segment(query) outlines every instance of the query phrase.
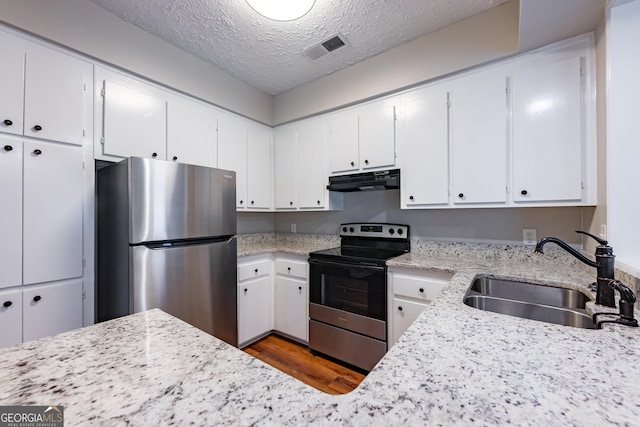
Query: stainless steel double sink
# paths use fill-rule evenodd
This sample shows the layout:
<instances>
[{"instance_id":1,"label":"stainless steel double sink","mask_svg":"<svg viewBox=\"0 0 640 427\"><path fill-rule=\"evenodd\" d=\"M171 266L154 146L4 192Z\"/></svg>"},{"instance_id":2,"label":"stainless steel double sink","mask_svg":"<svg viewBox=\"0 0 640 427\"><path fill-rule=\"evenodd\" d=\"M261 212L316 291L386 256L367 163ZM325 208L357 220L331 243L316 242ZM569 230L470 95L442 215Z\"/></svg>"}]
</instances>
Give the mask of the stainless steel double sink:
<instances>
[{"instance_id":1,"label":"stainless steel double sink","mask_svg":"<svg viewBox=\"0 0 640 427\"><path fill-rule=\"evenodd\" d=\"M587 295L577 290L563 288L533 283L479 276L474 279L463 299L464 304L482 310L523 318L556 324L589 329L596 329L591 316L586 312L586 303L591 300Z\"/></svg>"}]
</instances>

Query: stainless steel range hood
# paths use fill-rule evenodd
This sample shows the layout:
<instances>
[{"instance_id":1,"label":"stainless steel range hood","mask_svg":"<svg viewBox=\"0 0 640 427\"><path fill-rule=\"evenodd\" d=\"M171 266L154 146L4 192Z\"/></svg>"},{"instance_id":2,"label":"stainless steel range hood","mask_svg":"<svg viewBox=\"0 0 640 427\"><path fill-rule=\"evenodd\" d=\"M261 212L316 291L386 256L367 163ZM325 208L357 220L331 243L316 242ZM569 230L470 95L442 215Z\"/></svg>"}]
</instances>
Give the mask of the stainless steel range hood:
<instances>
[{"instance_id":1,"label":"stainless steel range hood","mask_svg":"<svg viewBox=\"0 0 640 427\"><path fill-rule=\"evenodd\" d=\"M329 184L326 188L331 191L345 192L378 190L395 189L399 189L400 183L400 169L394 169L392 170L370 172L346 175L334 176L329 177Z\"/></svg>"}]
</instances>

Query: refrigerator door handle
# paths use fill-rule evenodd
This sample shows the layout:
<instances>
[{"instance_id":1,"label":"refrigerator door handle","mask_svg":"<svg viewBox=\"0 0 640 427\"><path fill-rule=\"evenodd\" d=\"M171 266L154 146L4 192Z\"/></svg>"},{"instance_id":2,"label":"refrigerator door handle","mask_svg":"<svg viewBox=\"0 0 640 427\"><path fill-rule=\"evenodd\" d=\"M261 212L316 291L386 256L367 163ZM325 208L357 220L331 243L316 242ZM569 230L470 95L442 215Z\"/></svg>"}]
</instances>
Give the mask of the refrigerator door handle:
<instances>
[{"instance_id":1,"label":"refrigerator door handle","mask_svg":"<svg viewBox=\"0 0 640 427\"><path fill-rule=\"evenodd\" d=\"M169 241L153 242L144 242L137 245L131 245L134 246L144 246L151 250L164 249L178 247L200 245L222 243L228 243L235 239L235 236L219 236L217 237L213 237L198 239L189 239Z\"/></svg>"}]
</instances>

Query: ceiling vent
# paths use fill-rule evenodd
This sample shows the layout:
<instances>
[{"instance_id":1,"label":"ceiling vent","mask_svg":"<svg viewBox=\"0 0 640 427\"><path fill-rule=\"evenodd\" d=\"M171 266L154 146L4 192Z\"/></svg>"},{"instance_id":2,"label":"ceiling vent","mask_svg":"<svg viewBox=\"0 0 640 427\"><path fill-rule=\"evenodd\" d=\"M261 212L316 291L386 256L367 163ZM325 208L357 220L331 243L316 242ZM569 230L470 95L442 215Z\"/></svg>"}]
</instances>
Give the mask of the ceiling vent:
<instances>
[{"instance_id":1,"label":"ceiling vent","mask_svg":"<svg viewBox=\"0 0 640 427\"><path fill-rule=\"evenodd\" d=\"M344 37L336 34L328 39L304 51L306 55L315 60L337 49L346 45Z\"/></svg>"}]
</instances>

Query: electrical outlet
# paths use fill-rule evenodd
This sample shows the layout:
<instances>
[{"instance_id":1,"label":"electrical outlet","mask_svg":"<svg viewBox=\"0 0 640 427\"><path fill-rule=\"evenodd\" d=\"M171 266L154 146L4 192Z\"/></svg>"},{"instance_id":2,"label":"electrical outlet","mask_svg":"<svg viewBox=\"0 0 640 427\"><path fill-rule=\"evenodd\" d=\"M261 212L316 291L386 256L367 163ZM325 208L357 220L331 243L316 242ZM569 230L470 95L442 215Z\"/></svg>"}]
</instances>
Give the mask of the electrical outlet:
<instances>
[{"instance_id":1,"label":"electrical outlet","mask_svg":"<svg viewBox=\"0 0 640 427\"><path fill-rule=\"evenodd\" d=\"M523 229L523 244L528 245L535 245L537 242L536 233L536 229Z\"/></svg>"},{"instance_id":2,"label":"electrical outlet","mask_svg":"<svg viewBox=\"0 0 640 427\"><path fill-rule=\"evenodd\" d=\"M295 223L291 223L290 227L291 233L296 233L296 225Z\"/></svg>"}]
</instances>

